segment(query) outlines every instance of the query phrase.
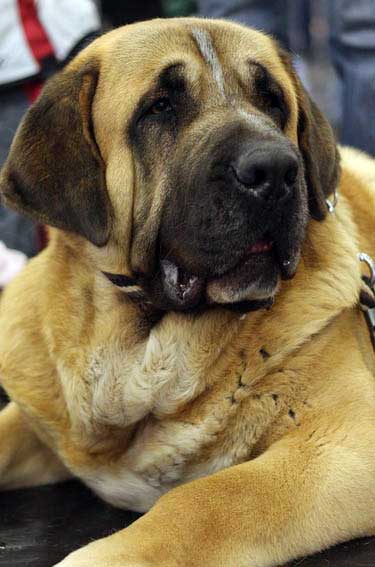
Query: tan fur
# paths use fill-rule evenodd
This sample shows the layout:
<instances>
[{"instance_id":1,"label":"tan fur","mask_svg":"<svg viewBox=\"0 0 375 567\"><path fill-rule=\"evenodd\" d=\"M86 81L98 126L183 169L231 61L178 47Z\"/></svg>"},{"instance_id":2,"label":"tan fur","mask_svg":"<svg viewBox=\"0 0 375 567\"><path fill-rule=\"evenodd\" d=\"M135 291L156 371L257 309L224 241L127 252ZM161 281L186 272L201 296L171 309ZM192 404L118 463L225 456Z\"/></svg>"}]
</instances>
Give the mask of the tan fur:
<instances>
[{"instance_id":1,"label":"tan fur","mask_svg":"<svg viewBox=\"0 0 375 567\"><path fill-rule=\"evenodd\" d=\"M272 567L346 539L375 533L375 363L367 328L357 305L361 283L358 251L375 256L375 163L368 156L343 147L338 209L323 222L311 221L297 274L290 282L283 282L273 309L240 316L218 308L200 315L169 313L150 331L144 313L101 275L100 270L131 275L140 258L131 255L132 225L138 222L143 206L134 187L133 156L124 141L122 128L156 70L168 60L185 57L201 97L214 96L203 78L202 61L183 25L199 26L216 33L216 49L226 68L242 69L238 53L250 51L280 79L292 110L286 135L297 142L297 98L293 82L281 63L271 39L230 23L162 21L116 30L99 39L70 65L77 70L92 57L100 59L101 70L93 107L95 135L106 169L106 182L115 216L108 245L98 248L78 236L52 228L50 244L5 291L0 306L0 380L14 402L0 413L0 486L4 489L62 480L70 471L115 505L149 512L128 529L83 548L60 563L61 567L183 567ZM163 194L162 185L154 189L152 210L140 239L154 228Z\"/></svg>"}]
</instances>

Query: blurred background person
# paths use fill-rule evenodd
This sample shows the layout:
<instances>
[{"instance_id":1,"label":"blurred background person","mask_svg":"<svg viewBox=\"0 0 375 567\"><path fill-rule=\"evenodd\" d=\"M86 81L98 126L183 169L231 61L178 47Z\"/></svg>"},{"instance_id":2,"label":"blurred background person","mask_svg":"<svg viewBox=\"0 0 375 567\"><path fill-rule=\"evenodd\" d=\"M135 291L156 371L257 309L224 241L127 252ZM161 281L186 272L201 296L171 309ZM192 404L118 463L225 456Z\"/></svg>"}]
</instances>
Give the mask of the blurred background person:
<instances>
[{"instance_id":1,"label":"blurred background person","mask_svg":"<svg viewBox=\"0 0 375 567\"><path fill-rule=\"evenodd\" d=\"M100 16L96 3L91 0L17 0L0 0L0 166L5 161L13 136L22 117L28 107L37 97L46 79L54 73L84 45L95 37L101 28ZM30 220L0 205L0 287L4 285L22 264L19 254L11 252L13 249L22 251L26 258L32 256L43 246L43 231Z\"/></svg>"},{"instance_id":2,"label":"blurred background person","mask_svg":"<svg viewBox=\"0 0 375 567\"><path fill-rule=\"evenodd\" d=\"M329 8L330 35L332 59L341 81L341 89L342 113L340 143L353 146L366 151L371 155L375 155L375 114L374 110L375 94L375 0L329 0Z\"/></svg>"}]
</instances>

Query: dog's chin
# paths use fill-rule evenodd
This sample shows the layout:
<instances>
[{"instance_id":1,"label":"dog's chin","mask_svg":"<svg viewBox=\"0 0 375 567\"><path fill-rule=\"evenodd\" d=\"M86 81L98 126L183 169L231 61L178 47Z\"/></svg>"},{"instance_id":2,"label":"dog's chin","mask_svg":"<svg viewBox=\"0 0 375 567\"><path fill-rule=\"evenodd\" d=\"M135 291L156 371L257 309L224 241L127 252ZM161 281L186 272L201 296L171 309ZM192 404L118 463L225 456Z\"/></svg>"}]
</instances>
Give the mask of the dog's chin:
<instances>
[{"instance_id":1,"label":"dog's chin","mask_svg":"<svg viewBox=\"0 0 375 567\"><path fill-rule=\"evenodd\" d=\"M264 307L271 305L279 287L280 273L279 266L272 247L263 245L263 249L257 249L233 267L219 275L200 277L186 271L178 264L170 260L161 260L161 277L163 290L170 308L175 310L190 311L198 308L211 307L218 305L237 311L244 312Z\"/></svg>"},{"instance_id":2,"label":"dog's chin","mask_svg":"<svg viewBox=\"0 0 375 567\"><path fill-rule=\"evenodd\" d=\"M255 255L220 277L208 280L205 292L206 299L208 304L237 304L247 302L263 302L273 297L277 292L279 281L279 270L272 253L264 253Z\"/></svg>"}]
</instances>

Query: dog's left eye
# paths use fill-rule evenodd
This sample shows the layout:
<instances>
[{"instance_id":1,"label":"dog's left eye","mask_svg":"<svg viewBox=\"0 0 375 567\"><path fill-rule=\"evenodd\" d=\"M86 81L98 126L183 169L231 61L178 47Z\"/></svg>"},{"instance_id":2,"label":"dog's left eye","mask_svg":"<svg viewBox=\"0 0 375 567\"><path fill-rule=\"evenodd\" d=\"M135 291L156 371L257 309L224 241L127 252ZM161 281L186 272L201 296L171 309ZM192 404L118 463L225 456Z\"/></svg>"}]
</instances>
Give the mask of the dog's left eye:
<instances>
[{"instance_id":1,"label":"dog's left eye","mask_svg":"<svg viewBox=\"0 0 375 567\"><path fill-rule=\"evenodd\" d=\"M269 92L266 96L267 104L269 111L274 118L283 125L285 121L285 109L283 104L279 96L275 93Z\"/></svg>"},{"instance_id":2,"label":"dog's left eye","mask_svg":"<svg viewBox=\"0 0 375 567\"><path fill-rule=\"evenodd\" d=\"M170 101L167 97L163 97L154 102L147 112L148 115L158 115L166 113L173 111L173 109L172 105Z\"/></svg>"},{"instance_id":3,"label":"dog's left eye","mask_svg":"<svg viewBox=\"0 0 375 567\"><path fill-rule=\"evenodd\" d=\"M258 102L263 110L270 115L275 122L277 123L283 130L287 122L288 112L284 95L281 87L262 65L255 64L255 73L254 77L255 83L255 91L257 95Z\"/></svg>"}]
</instances>

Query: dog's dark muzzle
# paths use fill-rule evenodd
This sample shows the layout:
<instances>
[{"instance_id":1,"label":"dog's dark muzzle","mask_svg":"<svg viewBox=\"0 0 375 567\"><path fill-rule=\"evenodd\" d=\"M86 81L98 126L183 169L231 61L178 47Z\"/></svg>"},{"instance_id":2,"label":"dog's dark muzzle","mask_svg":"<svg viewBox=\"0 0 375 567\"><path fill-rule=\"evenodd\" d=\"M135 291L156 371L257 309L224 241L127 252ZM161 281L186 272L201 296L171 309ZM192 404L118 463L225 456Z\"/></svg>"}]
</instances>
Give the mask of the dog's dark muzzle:
<instances>
[{"instance_id":1,"label":"dog's dark muzzle","mask_svg":"<svg viewBox=\"0 0 375 567\"><path fill-rule=\"evenodd\" d=\"M216 140L206 140L187 150L183 160L180 156L172 179L171 196L164 209L160 232L161 254L159 268L164 292L169 302L179 309L188 309L203 301L210 303L235 303L239 301L271 297L275 292L279 278L290 278L295 274L307 219L307 203L302 161L298 151L280 131L268 128L265 133L255 133L242 126L232 129L226 137L221 130Z\"/></svg>"}]
</instances>

